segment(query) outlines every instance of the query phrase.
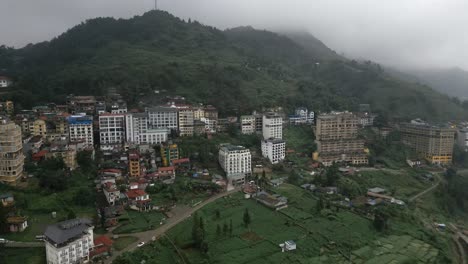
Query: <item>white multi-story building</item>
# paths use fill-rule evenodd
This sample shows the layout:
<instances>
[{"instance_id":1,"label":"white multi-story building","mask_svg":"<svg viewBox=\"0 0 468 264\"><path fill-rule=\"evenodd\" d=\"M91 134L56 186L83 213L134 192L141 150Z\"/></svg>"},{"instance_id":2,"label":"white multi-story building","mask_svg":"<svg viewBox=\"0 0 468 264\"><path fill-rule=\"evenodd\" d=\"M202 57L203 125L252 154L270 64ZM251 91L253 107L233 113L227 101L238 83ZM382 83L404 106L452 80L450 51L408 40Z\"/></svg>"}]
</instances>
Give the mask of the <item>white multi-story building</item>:
<instances>
[{"instance_id":1,"label":"white multi-story building","mask_svg":"<svg viewBox=\"0 0 468 264\"><path fill-rule=\"evenodd\" d=\"M0 76L0 88L6 88L10 86L12 82L10 78L4 76Z\"/></svg>"},{"instance_id":2,"label":"white multi-story building","mask_svg":"<svg viewBox=\"0 0 468 264\"><path fill-rule=\"evenodd\" d=\"M116 182L115 184L115 179L113 179L103 183L103 192L105 196L107 201L111 206L115 205L115 202L119 200L120 198L120 191L117 187Z\"/></svg>"},{"instance_id":3,"label":"white multi-story building","mask_svg":"<svg viewBox=\"0 0 468 264\"><path fill-rule=\"evenodd\" d=\"M374 121L377 115L365 112L366 113L358 113L357 116L359 119L359 124L362 128L363 127L373 126Z\"/></svg>"},{"instance_id":4,"label":"white multi-story building","mask_svg":"<svg viewBox=\"0 0 468 264\"><path fill-rule=\"evenodd\" d=\"M126 141L130 143L140 144L140 134L145 133L149 128L149 117L148 113L135 113L131 114L126 114L125 118L126 136Z\"/></svg>"},{"instance_id":5,"label":"white multi-story building","mask_svg":"<svg viewBox=\"0 0 468 264\"><path fill-rule=\"evenodd\" d=\"M262 140L261 145L262 153L263 157L268 158L272 164L276 164L285 159L286 142L284 140L280 139L272 139Z\"/></svg>"},{"instance_id":6,"label":"white multi-story building","mask_svg":"<svg viewBox=\"0 0 468 264\"><path fill-rule=\"evenodd\" d=\"M468 128L457 129L457 145L461 147L464 151L468 151Z\"/></svg>"},{"instance_id":7,"label":"white multi-story building","mask_svg":"<svg viewBox=\"0 0 468 264\"><path fill-rule=\"evenodd\" d=\"M217 124L217 120L215 120L207 118L202 118L199 120L205 123L205 130L210 133L216 133Z\"/></svg>"},{"instance_id":8,"label":"white multi-story building","mask_svg":"<svg viewBox=\"0 0 468 264\"><path fill-rule=\"evenodd\" d=\"M99 130L101 149L108 149L102 146L118 145L123 143L125 139L125 114L112 114L106 113L99 116Z\"/></svg>"},{"instance_id":9,"label":"white multi-story building","mask_svg":"<svg viewBox=\"0 0 468 264\"><path fill-rule=\"evenodd\" d=\"M219 162L222 168L225 172L229 181L235 185L245 183L245 177L251 174L251 155L250 150L244 147L240 146L235 146L229 144L225 145L222 145L219 151Z\"/></svg>"},{"instance_id":10,"label":"white multi-story building","mask_svg":"<svg viewBox=\"0 0 468 264\"><path fill-rule=\"evenodd\" d=\"M66 264L83 263L89 261L89 252L94 247L93 236L93 225L89 219L72 219L47 226L47 227L44 233L45 241L47 264Z\"/></svg>"},{"instance_id":11,"label":"white multi-story building","mask_svg":"<svg viewBox=\"0 0 468 264\"><path fill-rule=\"evenodd\" d=\"M73 142L78 142L83 141L85 147L94 147L93 130L93 120L91 116L81 115L72 116L68 117L67 122L68 120L69 134L70 142L75 143Z\"/></svg>"},{"instance_id":12,"label":"white multi-story building","mask_svg":"<svg viewBox=\"0 0 468 264\"><path fill-rule=\"evenodd\" d=\"M122 114L127 113L127 105L125 101L119 100L120 101L113 102L111 105L111 113L114 114Z\"/></svg>"},{"instance_id":13,"label":"white multi-story building","mask_svg":"<svg viewBox=\"0 0 468 264\"><path fill-rule=\"evenodd\" d=\"M154 128L165 128L174 129L174 130L178 128L178 112L176 108L172 107L156 107L152 108L145 109L148 114L149 121L149 125Z\"/></svg>"},{"instance_id":14,"label":"white multi-story building","mask_svg":"<svg viewBox=\"0 0 468 264\"><path fill-rule=\"evenodd\" d=\"M127 114L125 118L126 134L126 142L134 144L159 144L168 140L168 136L170 133L170 129L166 128L152 128L149 124L149 117L148 113L138 113L134 114Z\"/></svg>"},{"instance_id":15,"label":"white multi-story building","mask_svg":"<svg viewBox=\"0 0 468 264\"><path fill-rule=\"evenodd\" d=\"M282 117L274 113L268 113L264 115L263 116L262 124L263 123L262 129L263 137L265 139L273 138L277 138L282 139L282 129L283 121Z\"/></svg>"},{"instance_id":16,"label":"white multi-story building","mask_svg":"<svg viewBox=\"0 0 468 264\"><path fill-rule=\"evenodd\" d=\"M194 113L192 109L190 108L180 108L178 112L179 131L179 135L182 136L193 136L194 132Z\"/></svg>"},{"instance_id":17,"label":"white multi-story building","mask_svg":"<svg viewBox=\"0 0 468 264\"><path fill-rule=\"evenodd\" d=\"M255 117L256 116L250 115L243 115L245 116L241 116L240 120L241 126L241 133L244 134L254 134L256 131L255 124L256 126Z\"/></svg>"}]
</instances>

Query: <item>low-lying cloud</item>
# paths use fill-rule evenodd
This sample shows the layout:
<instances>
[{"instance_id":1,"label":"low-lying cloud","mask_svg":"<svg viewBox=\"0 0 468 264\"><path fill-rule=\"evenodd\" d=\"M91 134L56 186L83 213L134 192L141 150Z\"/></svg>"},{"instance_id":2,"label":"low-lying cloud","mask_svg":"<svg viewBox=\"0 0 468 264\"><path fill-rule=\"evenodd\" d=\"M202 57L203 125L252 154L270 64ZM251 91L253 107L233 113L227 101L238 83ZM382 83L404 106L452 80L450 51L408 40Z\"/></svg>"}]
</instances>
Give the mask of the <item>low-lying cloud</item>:
<instances>
[{"instance_id":1,"label":"low-lying cloud","mask_svg":"<svg viewBox=\"0 0 468 264\"><path fill-rule=\"evenodd\" d=\"M337 52L353 58L363 58L398 67L438 68L458 66L468 70L468 35L465 28L468 23L468 1L462 0L327 0L292 0L286 1L268 0L158 0L159 7L185 19L190 18L222 29L244 25L251 25L257 28L276 31L293 30L307 30ZM140 14L154 8L154 0L84 0L74 1L52 0L3 0L0 4L0 44L18 47L31 43L50 39L85 19L102 16L129 17Z\"/></svg>"}]
</instances>

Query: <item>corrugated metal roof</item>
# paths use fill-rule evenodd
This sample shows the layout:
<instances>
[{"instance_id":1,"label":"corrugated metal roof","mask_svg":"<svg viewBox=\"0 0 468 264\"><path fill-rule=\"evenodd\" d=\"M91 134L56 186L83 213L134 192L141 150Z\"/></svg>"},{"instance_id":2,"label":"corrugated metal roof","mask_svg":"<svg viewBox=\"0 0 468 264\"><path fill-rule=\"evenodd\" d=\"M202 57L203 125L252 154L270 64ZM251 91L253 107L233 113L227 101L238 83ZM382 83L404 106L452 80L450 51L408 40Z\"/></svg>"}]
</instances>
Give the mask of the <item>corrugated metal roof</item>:
<instances>
[{"instance_id":1,"label":"corrugated metal roof","mask_svg":"<svg viewBox=\"0 0 468 264\"><path fill-rule=\"evenodd\" d=\"M73 219L61 222L52 225L48 225L44 233L47 239L56 244L62 244L71 240L79 237L83 235L85 231L87 231L89 227L92 227L92 223L90 219L84 218L80 218L76 219Z\"/></svg>"}]
</instances>

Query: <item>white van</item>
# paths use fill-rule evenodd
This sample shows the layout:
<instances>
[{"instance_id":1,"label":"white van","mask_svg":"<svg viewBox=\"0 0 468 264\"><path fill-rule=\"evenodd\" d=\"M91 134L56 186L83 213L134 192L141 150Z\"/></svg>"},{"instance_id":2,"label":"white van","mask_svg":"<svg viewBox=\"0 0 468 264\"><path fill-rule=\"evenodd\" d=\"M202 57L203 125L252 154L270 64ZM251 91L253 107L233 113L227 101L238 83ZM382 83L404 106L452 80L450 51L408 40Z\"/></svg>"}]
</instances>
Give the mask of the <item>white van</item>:
<instances>
[{"instance_id":1,"label":"white van","mask_svg":"<svg viewBox=\"0 0 468 264\"><path fill-rule=\"evenodd\" d=\"M3 244L7 242L7 240L3 238L0 238L0 244Z\"/></svg>"}]
</instances>

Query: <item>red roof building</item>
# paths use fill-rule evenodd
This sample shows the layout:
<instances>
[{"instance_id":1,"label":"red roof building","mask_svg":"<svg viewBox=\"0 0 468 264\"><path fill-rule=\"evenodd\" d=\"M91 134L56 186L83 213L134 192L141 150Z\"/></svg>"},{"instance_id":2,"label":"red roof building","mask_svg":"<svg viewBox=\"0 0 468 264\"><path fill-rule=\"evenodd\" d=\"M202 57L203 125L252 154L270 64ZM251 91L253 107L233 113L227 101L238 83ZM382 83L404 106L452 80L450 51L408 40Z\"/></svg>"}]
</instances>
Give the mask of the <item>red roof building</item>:
<instances>
[{"instance_id":1,"label":"red roof building","mask_svg":"<svg viewBox=\"0 0 468 264\"><path fill-rule=\"evenodd\" d=\"M94 247L92 251L90 251L90 258L102 255L110 252L113 244L113 242L109 237L105 236L101 236L99 237L94 239Z\"/></svg>"},{"instance_id":2,"label":"red roof building","mask_svg":"<svg viewBox=\"0 0 468 264\"><path fill-rule=\"evenodd\" d=\"M126 192L126 196L127 196L129 200L140 201L148 201L150 200L149 196L145 191L137 189L133 189Z\"/></svg>"},{"instance_id":3,"label":"red roof building","mask_svg":"<svg viewBox=\"0 0 468 264\"><path fill-rule=\"evenodd\" d=\"M32 155L32 159L35 161L39 161L44 160L48 152L47 150L42 150Z\"/></svg>"}]
</instances>

